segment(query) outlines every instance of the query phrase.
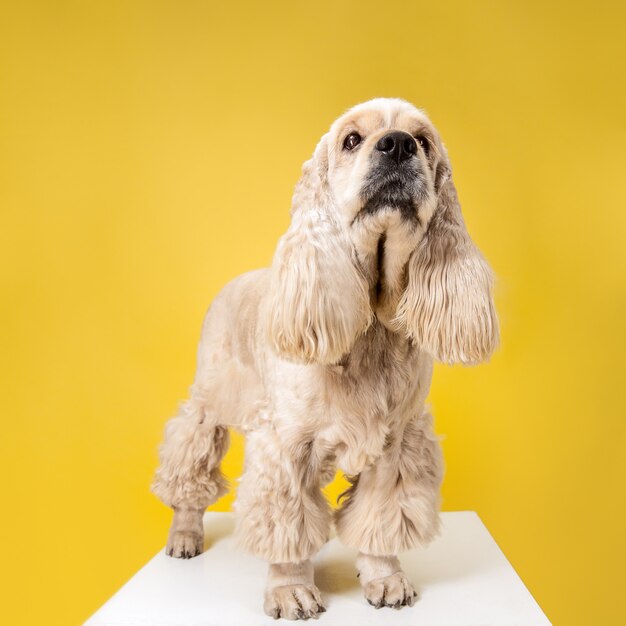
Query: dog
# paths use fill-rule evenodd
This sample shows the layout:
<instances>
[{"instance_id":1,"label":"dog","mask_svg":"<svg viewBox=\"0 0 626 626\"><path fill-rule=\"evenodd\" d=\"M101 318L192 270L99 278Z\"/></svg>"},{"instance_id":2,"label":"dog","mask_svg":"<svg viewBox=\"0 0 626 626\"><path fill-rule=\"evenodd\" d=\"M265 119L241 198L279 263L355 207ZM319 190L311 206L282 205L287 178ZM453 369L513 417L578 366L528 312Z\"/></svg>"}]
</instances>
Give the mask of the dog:
<instances>
[{"instance_id":1,"label":"dog","mask_svg":"<svg viewBox=\"0 0 626 626\"><path fill-rule=\"evenodd\" d=\"M357 549L356 568L366 600L376 607L412 606L418 595L400 567L398 553L429 542L438 534L442 455L426 404L434 362L473 364L489 359L499 340L499 328L493 300L493 273L465 229L445 145L426 114L402 99L377 98L351 108L331 125L304 166L293 196L290 226L278 243L271 268L250 271L229 282L215 298L204 319L198 351L196 375L188 398L167 425L152 490L174 513L166 554L189 559L203 550L203 512L228 489L219 464L228 447L230 426L246 435L245 465L235 506L237 546L269 562L263 610L273 618L308 619L326 610L315 582L311 559L327 540L332 522L341 541ZM320 490L339 469L343 470L350 484L334 512Z\"/></svg>"}]
</instances>

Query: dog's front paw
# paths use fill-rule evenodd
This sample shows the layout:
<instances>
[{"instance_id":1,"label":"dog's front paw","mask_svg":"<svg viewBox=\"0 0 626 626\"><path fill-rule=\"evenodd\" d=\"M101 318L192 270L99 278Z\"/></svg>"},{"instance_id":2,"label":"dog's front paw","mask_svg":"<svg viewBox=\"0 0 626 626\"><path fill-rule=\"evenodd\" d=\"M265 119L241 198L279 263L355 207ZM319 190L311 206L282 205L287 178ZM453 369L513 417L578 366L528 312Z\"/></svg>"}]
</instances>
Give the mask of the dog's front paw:
<instances>
[{"instance_id":1,"label":"dog's front paw","mask_svg":"<svg viewBox=\"0 0 626 626\"><path fill-rule=\"evenodd\" d=\"M186 559L194 557L202 553L203 549L203 543L204 539L202 534L196 532L185 530L171 532L166 547L166 554L173 557Z\"/></svg>"},{"instance_id":2,"label":"dog's front paw","mask_svg":"<svg viewBox=\"0 0 626 626\"><path fill-rule=\"evenodd\" d=\"M391 575L373 580L367 583L364 587L364 593L368 602L377 609L386 606L398 609L405 605L412 606L417 599L418 595L413 586L403 572L398 572Z\"/></svg>"},{"instance_id":3,"label":"dog's front paw","mask_svg":"<svg viewBox=\"0 0 626 626\"><path fill-rule=\"evenodd\" d=\"M265 613L275 619L282 618L293 620L302 619L317 618L319 614L326 611L318 588L313 584L294 584L276 587L266 591L264 607Z\"/></svg>"}]
</instances>

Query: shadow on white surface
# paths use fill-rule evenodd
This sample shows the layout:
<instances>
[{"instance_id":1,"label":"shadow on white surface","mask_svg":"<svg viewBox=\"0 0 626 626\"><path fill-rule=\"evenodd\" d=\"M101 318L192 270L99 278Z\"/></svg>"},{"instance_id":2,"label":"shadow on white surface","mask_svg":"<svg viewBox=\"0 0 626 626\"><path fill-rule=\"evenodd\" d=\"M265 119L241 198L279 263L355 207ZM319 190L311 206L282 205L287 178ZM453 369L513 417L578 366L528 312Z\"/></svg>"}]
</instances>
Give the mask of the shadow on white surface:
<instances>
[{"instance_id":1,"label":"shadow on white surface","mask_svg":"<svg viewBox=\"0 0 626 626\"><path fill-rule=\"evenodd\" d=\"M235 519L232 515L224 516L220 516L205 518L204 522L205 538L204 537L203 553L206 553L213 545L226 538L232 536L234 529Z\"/></svg>"}]
</instances>

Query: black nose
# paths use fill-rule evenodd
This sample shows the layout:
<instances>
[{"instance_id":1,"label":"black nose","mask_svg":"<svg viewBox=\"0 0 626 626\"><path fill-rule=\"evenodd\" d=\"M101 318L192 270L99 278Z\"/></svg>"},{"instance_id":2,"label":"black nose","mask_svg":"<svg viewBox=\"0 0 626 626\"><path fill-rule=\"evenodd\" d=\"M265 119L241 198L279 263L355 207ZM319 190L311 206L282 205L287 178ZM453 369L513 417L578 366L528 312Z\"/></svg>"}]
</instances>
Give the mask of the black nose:
<instances>
[{"instance_id":1,"label":"black nose","mask_svg":"<svg viewBox=\"0 0 626 626\"><path fill-rule=\"evenodd\" d=\"M385 135L375 144L375 148L387 156L395 160L398 164L416 154L417 152L417 145L415 139L408 133L401 131L394 131Z\"/></svg>"}]
</instances>

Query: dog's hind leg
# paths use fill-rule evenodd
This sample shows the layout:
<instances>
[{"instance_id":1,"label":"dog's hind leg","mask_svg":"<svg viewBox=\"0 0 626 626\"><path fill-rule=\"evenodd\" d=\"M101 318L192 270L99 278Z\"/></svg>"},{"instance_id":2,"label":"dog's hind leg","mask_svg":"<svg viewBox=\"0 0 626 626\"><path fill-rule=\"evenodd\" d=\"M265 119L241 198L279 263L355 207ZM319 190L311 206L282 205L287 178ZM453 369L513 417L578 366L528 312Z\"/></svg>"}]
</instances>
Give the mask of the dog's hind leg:
<instances>
[{"instance_id":1,"label":"dog's hind leg","mask_svg":"<svg viewBox=\"0 0 626 626\"><path fill-rule=\"evenodd\" d=\"M228 447L229 435L227 427L217 423L202 399L193 397L182 405L179 414L167 422L165 429L165 437L160 449L160 466L157 471L151 489L163 502L174 510L174 516L167 543L166 553L174 557L189 558L202 553L204 536L202 518L205 510L228 490L227 482L220 469L220 463Z\"/></svg>"}]
</instances>

